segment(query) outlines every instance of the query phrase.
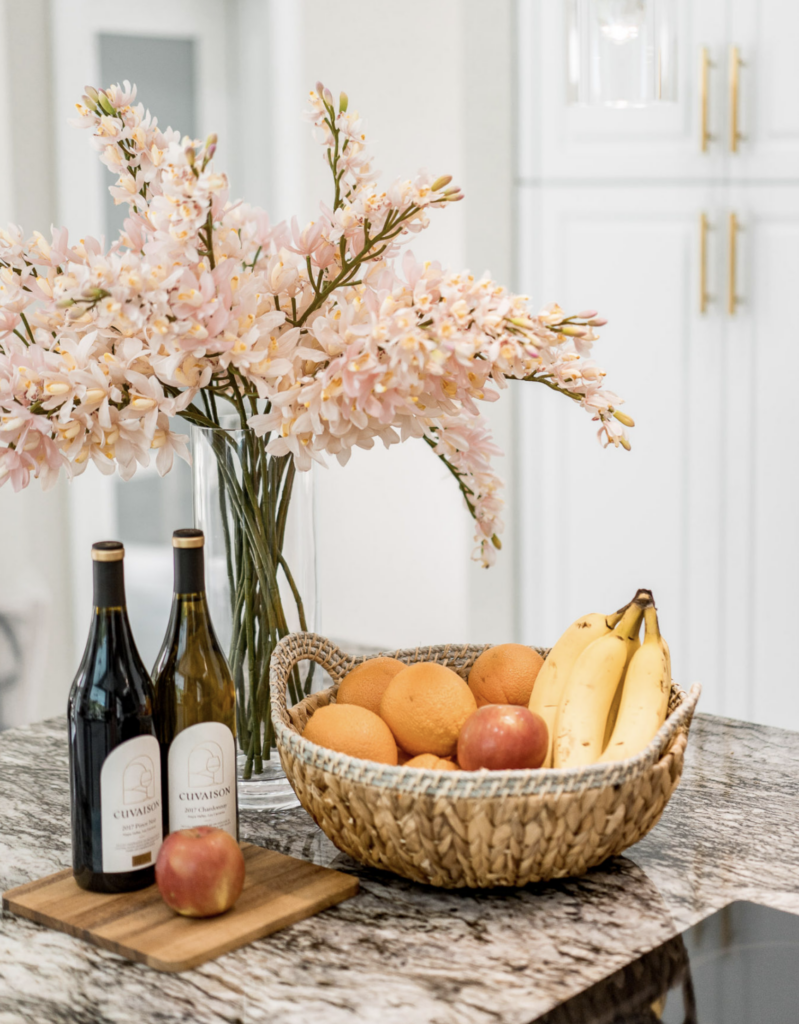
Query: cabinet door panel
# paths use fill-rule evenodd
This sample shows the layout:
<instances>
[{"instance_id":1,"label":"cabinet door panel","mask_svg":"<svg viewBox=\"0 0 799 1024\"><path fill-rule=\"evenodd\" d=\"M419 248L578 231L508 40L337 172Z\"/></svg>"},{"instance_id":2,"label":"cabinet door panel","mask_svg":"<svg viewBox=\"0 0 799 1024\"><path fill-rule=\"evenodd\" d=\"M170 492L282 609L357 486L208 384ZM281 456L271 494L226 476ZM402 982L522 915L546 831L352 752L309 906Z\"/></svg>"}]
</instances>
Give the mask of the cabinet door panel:
<instances>
[{"instance_id":1,"label":"cabinet door panel","mask_svg":"<svg viewBox=\"0 0 799 1024\"><path fill-rule=\"evenodd\" d=\"M523 0L519 6L518 56L520 141L519 148L519 174L526 181L573 179L639 178L654 179L718 178L725 172L726 146L724 138L726 77L725 0L678 0L678 102L662 103L639 109L617 109L579 106L567 104L566 69L566 3ZM715 66L710 69L708 83L708 125L713 137L704 153L701 147L701 96L700 48L706 47Z\"/></svg>"},{"instance_id":2,"label":"cabinet door panel","mask_svg":"<svg viewBox=\"0 0 799 1024\"><path fill-rule=\"evenodd\" d=\"M705 686L704 709L719 710L722 704L722 682L718 675L721 445L720 430L721 383L718 372L722 318L716 301L704 316L699 313L699 216L704 209L716 223L710 195L701 189L548 188L527 190L521 209L528 220L521 235L532 240L527 257L524 287L571 310L595 305L610 320L595 348L596 361L608 371L607 387L624 397L637 426L631 431L632 451L600 449L587 414L556 394L524 384L521 398L522 522L527 524L523 562L524 635L527 642L551 643L577 615L591 611L611 611L631 598L638 587L650 587L656 595L663 629L672 646L675 678L684 686L699 678ZM718 230L710 234L708 274L710 291L719 296Z\"/></svg>"},{"instance_id":3,"label":"cabinet door panel","mask_svg":"<svg viewBox=\"0 0 799 1024\"><path fill-rule=\"evenodd\" d=\"M795 455L799 436L799 408L791 392L799 373L799 355L791 308L799 277L799 189L741 189L734 191L730 202L740 221L737 288L742 304L730 320L724 364L726 461L725 616L727 630L723 666L729 693L727 713L784 728L799 728L799 664L795 648L799 615L799 461Z\"/></svg>"},{"instance_id":4,"label":"cabinet door panel","mask_svg":"<svg viewBox=\"0 0 799 1024\"><path fill-rule=\"evenodd\" d=\"M738 48L743 62L738 77L739 128L743 136L729 162L731 176L736 179L781 179L795 182L799 174L799 64L796 57L796 46L799 39L799 6L782 0L731 0L730 45ZM725 140L729 146L730 127L728 122ZM731 89L728 102L731 112L733 100ZM729 63L729 51L724 61ZM725 79L729 69L725 66Z\"/></svg>"}]
</instances>

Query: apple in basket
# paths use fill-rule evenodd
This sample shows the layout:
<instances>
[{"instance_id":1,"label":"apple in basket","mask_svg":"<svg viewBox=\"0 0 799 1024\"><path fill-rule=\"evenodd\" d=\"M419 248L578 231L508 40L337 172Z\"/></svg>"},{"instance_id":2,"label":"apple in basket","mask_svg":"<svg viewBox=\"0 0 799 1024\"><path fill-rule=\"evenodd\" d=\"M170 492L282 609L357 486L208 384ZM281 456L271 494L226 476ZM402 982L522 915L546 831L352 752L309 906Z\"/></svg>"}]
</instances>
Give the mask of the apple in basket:
<instances>
[{"instance_id":1,"label":"apple in basket","mask_svg":"<svg viewBox=\"0 0 799 1024\"><path fill-rule=\"evenodd\" d=\"M221 829L204 826L173 832L163 842L158 855L155 868L156 883L163 899L172 909L183 915L191 917L207 917L220 914L232 907L242 891L245 875L245 862L238 844L229 833Z\"/></svg>"},{"instance_id":2,"label":"apple in basket","mask_svg":"<svg viewBox=\"0 0 799 1024\"><path fill-rule=\"evenodd\" d=\"M498 770L517 769L537 769L543 764L548 749L548 732L546 724L540 716L519 705L504 704L492 704L481 707L468 718L459 732L457 751L457 760L462 770L470 771L480 769Z\"/></svg>"}]
</instances>

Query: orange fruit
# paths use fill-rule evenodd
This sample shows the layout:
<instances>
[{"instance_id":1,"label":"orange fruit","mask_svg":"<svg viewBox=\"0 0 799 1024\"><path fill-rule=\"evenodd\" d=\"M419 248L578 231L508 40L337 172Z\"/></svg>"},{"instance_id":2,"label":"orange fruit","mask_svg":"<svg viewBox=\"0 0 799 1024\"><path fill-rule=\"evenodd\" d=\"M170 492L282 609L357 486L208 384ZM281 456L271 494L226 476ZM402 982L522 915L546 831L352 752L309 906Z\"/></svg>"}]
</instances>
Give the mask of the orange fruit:
<instances>
[{"instance_id":1,"label":"orange fruit","mask_svg":"<svg viewBox=\"0 0 799 1024\"><path fill-rule=\"evenodd\" d=\"M471 669L468 684L479 707L489 704L512 704L528 706L537 676L543 664L543 658L533 649L524 645L509 643L490 648L478 657Z\"/></svg>"},{"instance_id":2,"label":"orange fruit","mask_svg":"<svg viewBox=\"0 0 799 1024\"><path fill-rule=\"evenodd\" d=\"M364 707L378 714L382 696L391 679L406 667L404 663L389 657L376 657L356 666L341 682L336 698L337 704L352 704Z\"/></svg>"},{"instance_id":3,"label":"orange fruit","mask_svg":"<svg viewBox=\"0 0 799 1024\"><path fill-rule=\"evenodd\" d=\"M318 708L306 724L302 737L321 746L350 756L392 765L397 765L397 747L388 725L375 713L357 705L346 705L332 704Z\"/></svg>"},{"instance_id":4,"label":"orange fruit","mask_svg":"<svg viewBox=\"0 0 799 1024\"><path fill-rule=\"evenodd\" d=\"M454 761L445 758L441 758L436 755L427 753L416 756L405 762L405 766L423 769L446 770L459 770L457 765Z\"/></svg>"},{"instance_id":5,"label":"orange fruit","mask_svg":"<svg viewBox=\"0 0 799 1024\"><path fill-rule=\"evenodd\" d=\"M442 758L454 755L460 730L465 721L476 709L476 702L467 684L451 669L439 664L429 663L418 663L405 668L391 680L381 699L380 715L389 726L400 747L412 755L431 753Z\"/></svg>"}]
</instances>

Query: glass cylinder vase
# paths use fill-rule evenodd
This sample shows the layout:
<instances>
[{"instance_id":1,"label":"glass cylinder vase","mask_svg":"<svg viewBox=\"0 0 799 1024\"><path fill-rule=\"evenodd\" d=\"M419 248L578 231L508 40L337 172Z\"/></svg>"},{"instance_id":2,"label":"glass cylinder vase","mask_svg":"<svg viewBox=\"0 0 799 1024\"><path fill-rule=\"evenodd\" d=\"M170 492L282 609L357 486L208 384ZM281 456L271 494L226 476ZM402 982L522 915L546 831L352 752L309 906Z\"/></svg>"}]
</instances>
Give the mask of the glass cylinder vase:
<instances>
[{"instance_id":1,"label":"glass cylinder vase","mask_svg":"<svg viewBox=\"0 0 799 1024\"><path fill-rule=\"evenodd\" d=\"M219 639L229 658L237 693L238 794L240 808L278 809L299 805L273 745L269 688L269 663L276 644L291 631L314 630L317 617L317 593L312 472L296 472L291 457L267 455L265 442L248 429L192 427L193 488L195 525L205 532L208 600ZM311 691L314 667L312 661L299 666L292 681L291 696L296 702Z\"/></svg>"}]
</instances>

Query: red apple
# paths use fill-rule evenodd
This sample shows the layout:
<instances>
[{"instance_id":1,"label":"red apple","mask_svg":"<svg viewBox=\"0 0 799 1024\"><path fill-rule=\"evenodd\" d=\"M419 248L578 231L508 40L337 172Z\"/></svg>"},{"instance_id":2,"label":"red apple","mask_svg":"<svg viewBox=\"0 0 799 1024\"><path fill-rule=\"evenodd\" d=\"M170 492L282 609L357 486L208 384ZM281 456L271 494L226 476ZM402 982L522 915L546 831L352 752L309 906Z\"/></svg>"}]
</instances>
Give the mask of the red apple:
<instances>
[{"instance_id":1,"label":"red apple","mask_svg":"<svg viewBox=\"0 0 799 1024\"><path fill-rule=\"evenodd\" d=\"M481 707L467 719L460 731L457 748L457 761L461 768L468 771L482 768L496 770L539 768L545 759L548 746L548 731L545 721L538 715L519 705L495 704Z\"/></svg>"},{"instance_id":2,"label":"red apple","mask_svg":"<svg viewBox=\"0 0 799 1024\"><path fill-rule=\"evenodd\" d=\"M204 826L173 832L163 842L156 861L155 876L160 893L167 905L180 914L191 917L207 917L220 914L232 907L241 893L245 875L245 862L238 844L229 833L221 829Z\"/></svg>"}]
</instances>

